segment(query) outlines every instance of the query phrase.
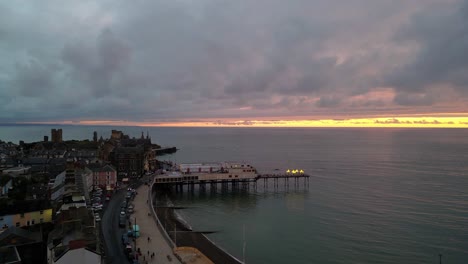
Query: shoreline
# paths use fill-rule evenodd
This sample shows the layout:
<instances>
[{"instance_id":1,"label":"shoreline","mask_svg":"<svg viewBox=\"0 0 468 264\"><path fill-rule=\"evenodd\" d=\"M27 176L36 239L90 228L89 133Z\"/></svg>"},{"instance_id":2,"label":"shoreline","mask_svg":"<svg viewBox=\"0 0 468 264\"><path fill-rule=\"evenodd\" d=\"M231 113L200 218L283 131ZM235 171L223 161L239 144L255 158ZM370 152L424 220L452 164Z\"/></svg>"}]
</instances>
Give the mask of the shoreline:
<instances>
[{"instance_id":1,"label":"shoreline","mask_svg":"<svg viewBox=\"0 0 468 264\"><path fill-rule=\"evenodd\" d=\"M241 261L217 245L203 234L198 232L194 232L183 223L177 216L176 212L171 208L165 208L155 207L153 206L153 210L156 214L157 220L160 224L161 229L163 229L172 243L170 244L180 247L192 247L197 249L215 263L238 264L242 263ZM154 201L163 202L167 203L167 199L164 192L157 192L153 187L152 194Z\"/></svg>"}]
</instances>

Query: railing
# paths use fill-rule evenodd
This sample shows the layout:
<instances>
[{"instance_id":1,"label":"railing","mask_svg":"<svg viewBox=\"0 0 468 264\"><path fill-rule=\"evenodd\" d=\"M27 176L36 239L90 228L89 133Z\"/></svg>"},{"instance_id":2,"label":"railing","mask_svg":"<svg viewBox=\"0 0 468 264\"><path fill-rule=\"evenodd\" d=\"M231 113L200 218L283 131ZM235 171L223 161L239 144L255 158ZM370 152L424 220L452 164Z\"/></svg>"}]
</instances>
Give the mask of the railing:
<instances>
[{"instance_id":1,"label":"railing","mask_svg":"<svg viewBox=\"0 0 468 264\"><path fill-rule=\"evenodd\" d=\"M148 200L150 204L151 210L152 215L155 222L156 222L157 226L163 235L166 240L171 246L172 248L176 247L175 243L173 242L165 229L163 228L161 223L154 209L153 200L154 197L152 192L154 183L154 179L151 183L151 185L148 191Z\"/></svg>"}]
</instances>

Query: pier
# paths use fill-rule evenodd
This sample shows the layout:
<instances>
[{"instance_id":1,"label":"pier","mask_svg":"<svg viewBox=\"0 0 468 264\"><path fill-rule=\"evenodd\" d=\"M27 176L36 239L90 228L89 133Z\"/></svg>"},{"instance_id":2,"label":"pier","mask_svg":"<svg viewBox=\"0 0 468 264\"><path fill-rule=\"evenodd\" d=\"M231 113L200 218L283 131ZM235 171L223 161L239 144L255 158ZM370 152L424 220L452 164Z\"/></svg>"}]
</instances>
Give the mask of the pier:
<instances>
[{"instance_id":1,"label":"pier","mask_svg":"<svg viewBox=\"0 0 468 264\"><path fill-rule=\"evenodd\" d=\"M284 173L272 174L259 174L255 168L248 164L244 163L200 163L198 164L187 164L179 165L178 169L171 164L170 170L164 174L152 175L153 180L151 186L151 206L159 228L161 228L166 238L176 249L186 247L195 248L214 263L239 264L244 262L231 255L208 239L205 235L216 231L199 230L195 231L185 223L176 217L175 210L185 208L167 204L167 194L173 191L183 193L185 188L189 193L194 193L195 189L202 195L209 189L211 193L217 193L219 188L222 194L230 190L235 191L248 192L252 187L256 192L258 183L263 182L264 186L263 190L268 190L269 183L272 182L275 189L279 189L280 183L284 184L285 189L289 188L290 184L296 187L305 186L308 188L310 176L301 170L288 170Z\"/></svg>"},{"instance_id":2,"label":"pier","mask_svg":"<svg viewBox=\"0 0 468 264\"><path fill-rule=\"evenodd\" d=\"M252 187L256 191L258 182L263 182L263 187L268 187L269 183L272 182L274 187L278 188L281 183L285 187L292 185L297 187L301 185L308 186L310 175L303 173L291 174L293 173L287 173L283 174L259 174L252 178L226 178L228 177L208 180L201 180L200 177L195 174L177 174L159 175L154 178L154 184L162 188L175 188L175 192L184 192L184 187L189 191L194 191L197 185L199 191L206 191L208 186L209 186L210 191L217 191L218 189L225 190L248 190Z\"/></svg>"},{"instance_id":3,"label":"pier","mask_svg":"<svg viewBox=\"0 0 468 264\"><path fill-rule=\"evenodd\" d=\"M294 186L299 186L300 184L301 179L302 179L303 185L309 186L309 180L310 176L308 174L300 173L298 174L269 174L259 175L257 181L259 180L263 180L264 186L264 187L268 186L269 181L272 180L273 182L274 187L278 188L280 180L282 181L285 187L289 187L290 181L292 179L294 183Z\"/></svg>"}]
</instances>

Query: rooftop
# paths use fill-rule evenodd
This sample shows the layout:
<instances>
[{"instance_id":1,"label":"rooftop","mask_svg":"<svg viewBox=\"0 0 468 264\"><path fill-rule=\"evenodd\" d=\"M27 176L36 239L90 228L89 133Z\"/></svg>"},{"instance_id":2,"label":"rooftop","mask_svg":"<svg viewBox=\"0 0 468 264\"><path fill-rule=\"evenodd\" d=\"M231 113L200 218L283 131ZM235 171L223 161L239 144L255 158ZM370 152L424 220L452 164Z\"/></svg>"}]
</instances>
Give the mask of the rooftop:
<instances>
[{"instance_id":1,"label":"rooftop","mask_svg":"<svg viewBox=\"0 0 468 264\"><path fill-rule=\"evenodd\" d=\"M7 246L5 247L1 247L0 250L0 264L6 264L21 263L21 260L17 250L15 246Z\"/></svg>"},{"instance_id":2,"label":"rooftop","mask_svg":"<svg viewBox=\"0 0 468 264\"><path fill-rule=\"evenodd\" d=\"M3 204L0 204L0 216L31 212L49 209L51 209L50 201L46 200L0 200Z\"/></svg>"},{"instance_id":3,"label":"rooftop","mask_svg":"<svg viewBox=\"0 0 468 264\"><path fill-rule=\"evenodd\" d=\"M4 246L13 245L18 245L32 243L36 242L40 242L42 241L40 232L31 232L27 230L20 228L12 226L0 233L0 247Z\"/></svg>"},{"instance_id":4,"label":"rooftop","mask_svg":"<svg viewBox=\"0 0 468 264\"><path fill-rule=\"evenodd\" d=\"M94 172L116 172L115 168L113 166L109 165L104 165L93 163L95 164L88 164L88 166L87 167Z\"/></svg>"}]
</instances>

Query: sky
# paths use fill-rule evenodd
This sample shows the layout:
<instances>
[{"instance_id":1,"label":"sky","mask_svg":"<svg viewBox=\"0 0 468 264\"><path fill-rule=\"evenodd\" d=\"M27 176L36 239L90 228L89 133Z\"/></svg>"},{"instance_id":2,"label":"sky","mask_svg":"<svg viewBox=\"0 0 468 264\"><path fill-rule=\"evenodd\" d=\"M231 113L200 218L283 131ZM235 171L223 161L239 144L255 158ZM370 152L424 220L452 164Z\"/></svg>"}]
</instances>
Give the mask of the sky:
<instances>
[{"instance_id":1,"label":"sky","mask_svg":"<svg viewBox=\"0 0 468 264\"><path fill-rule=\"evenodd\" d=\"M413 126L422 127L468 127L468 0L196 0L131 0L71 1L53 0L31 1L0 1L0 123L50 123L176 126Z\"/></svg>"}]
</instances>

